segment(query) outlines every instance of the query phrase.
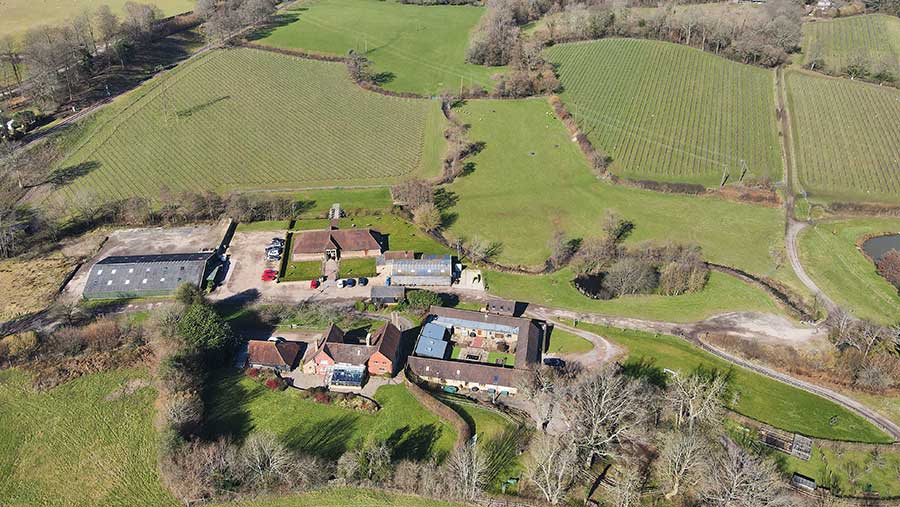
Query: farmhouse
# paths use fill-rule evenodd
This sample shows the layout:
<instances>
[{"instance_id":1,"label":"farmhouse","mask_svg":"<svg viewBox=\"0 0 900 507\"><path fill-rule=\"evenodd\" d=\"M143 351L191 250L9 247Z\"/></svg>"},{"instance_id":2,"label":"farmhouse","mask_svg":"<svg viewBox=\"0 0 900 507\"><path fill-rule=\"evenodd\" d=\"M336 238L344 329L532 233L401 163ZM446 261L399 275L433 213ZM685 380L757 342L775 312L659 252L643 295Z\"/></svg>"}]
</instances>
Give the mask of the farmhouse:
<instances>
[{"instance_id":1,"label":"farmhouse","mask_svg":"<svg viewBox=\"0 0 900 507\"><path fill-rule=\"evenodd\" d=\"M345 230L333 229L304 231L295 234L293 238L292 259L296 261L346 258L355 257L373 257L382 254L381 234L371 229L349 229Z\"/></svg>"},{"instance_id":2,"label":"farmhouse","mask_svg":"<svg viewBox=\"0 0 900 507\"><path fill-rule=\"evenodd\" d=\"M287 372L292 370L296 365L301 347L300 343L288 341L281 339L273 340L251 340L248 344L248 352L247 363L251 368L270 369L282 372Z\"/></svg>"},{"instance_id":3,"label":"farmhouse","mask_svg":"<svg viewBox=\"0 0 900 507\"><path fill-rule=\"evenodd\" d=\"M402 258L384 259L385 273L388 277L392 286L450 286L453 279L453 270L452 257L448 255L426 255L419 259Z\"/></svg>"},{"instance_id":4,"label":"farmhouse","mask_svg":"<svg viewBox=\"0 0 900 507\"><path fill-rule=\"evenodd\" d=\"M364 383L365 375L396 375L401 361L401 332L394 324L387 323L373 333L366 336L364 343L357 343L347 337L346 333L334 324L329 327L317 343L315 350L310 353L303 367L304 373L319 375L325 379L326 385L339 385L349 387L359 387Z\"/></svg>"},{"instance_id":5,"label":"farmhouse","mask_svg":"<svg viewBox=\"0 0 900 507\"><path fill-rule=\"evenodd\" d=\"M437 307L432 307L420 334L413 355L409 359L409 366L416 375L428 381L474 391L484 391L501 395L516 393L518 380L523 370L530 369L540 362L542 340L544 333L542 324L529 319L471 311Z\"/></svg>"},{"instance_id":6,"label":"farmhouse","mask_svg":"<svg viewBox=\"0 0 900 507\"><path fill-rule=\"evenodd\" d=\"M181 285L185 283L200 287L215 255L210 252L194 253L118 256L109 256L92 265L83 293L85 299L111 299L147 296L158 296L171 295Z\"/></svg>"}]
</instances>

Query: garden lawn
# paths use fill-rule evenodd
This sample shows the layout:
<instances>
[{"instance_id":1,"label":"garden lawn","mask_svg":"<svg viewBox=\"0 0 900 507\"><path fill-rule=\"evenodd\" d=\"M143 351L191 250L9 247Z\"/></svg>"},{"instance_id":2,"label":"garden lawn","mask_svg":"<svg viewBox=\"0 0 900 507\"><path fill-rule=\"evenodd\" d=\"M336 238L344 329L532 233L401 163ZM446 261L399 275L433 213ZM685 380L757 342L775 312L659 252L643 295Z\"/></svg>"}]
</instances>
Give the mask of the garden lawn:
<instances>
[{"instance_id":1,"label":"garden lawn","mask_svg":"<svg viewBox=\"0 0 900 507\"><path fill-rule=\"evenodd\" d=\"M287 263L284 276L281 280L286 282L295 281L306 281L318 279L323 275L322 261L292 261Z\"/></svg>"},{"instance_id":2,"label":"garden lawn","mask_svg":"<svg viewBox=\"0 0 900 507\"><path fill-rule=\"evenodd\" d=\"M58 166L53 176L60 182L49 198L51 203L91 202L137 196L157 199L164 187L174 194L187 190L224 192L243 189L285 190L325 186L388 185L412 176L429 177L438 173L446 144L441 133L445 122L437 100L390 97L362 90L349 79L344 64L309 60L246 48L211 51L155 78L90 117L64 136L68 155ZM333 195L315 197L315 206L331 206Z\"/></svg>"},{"instance_id":3,"label":"garden lawn","mask_svg":"<svg viewBox=\"0 0 900 507\"><path fill-rule=\"evenodd\" d=\"M144 370L121 370L84 376L45 392L36 392L31 389L28 375L20 369L0 370L0 503L7 505L76 506L131 505L175 507L180 504L161 486L157 465L157 436L153 427L155 390L149 387L140 388L132 394L112 395L130 381L146 381L150 378Z\"/></svg>"},{"instance_id":4,"label":"garden lawn","mask_svg":"<svg viewBox=\"0 0 900 507\"><path fill-rule=\"evenodd\" d=\"M340 260L339 265L339 276L343 278L372 277L376 275L376 267L375 258L345 258Z\"/></svg>"},{"instance_id":5,"label":"garden lawn","mask_svg":"<svg viewBox=\"0 0 900 507\"><path fill-rule=\"evenodd\" d=\"M900 496L900 483L897 479L897 471L900 467L900 451L891 446L880 446L876 452L861 450L836 450L815 445L810 461L803 461L793 457L776 453L777 459L782 462L782 468L790 472L796 472L815 479L818 484L824 486L834 486L830 481L835 480L840 495L861 497L866 493L878 493L881 497L891 498Z\"/></svg>"},{"instance_id":6,"label":"garden lawn","mask_svg":"<svg viewBox=\"0 0 900 507\"><path fill-rule=\"evenodd\" d=\"M571 238L602 236L601 226L605 213L613 211L633 222L635 227L627 242L632 245L647 240L693 243L702 246L704 257L712 262L738 267L751 273L776 278L795 288L803 288L786 262L776 263L775 258L784 256L784 216L779 209L737 203L715 198L666 194L612 185L599 181L591 172L583 155L544 99L499 101L472 100L459 110L461 121L471 124L470 139L487 143L480 153L470 159L475 165L473 173L459 178L447 188L458 195L458 203L451 211L459 216L446 234L451 237L481 238L502 243L502 250L496 260L503 264L543 267L550 253L550 241L557 229ZM524 294L523 300L534 301Z\"/></svg>"},{"instance_id":7,"label":"garden lawn","mask_svg":"<svg viewBox=\"0 0 900 507\"><path fill-rule=\"evenodd\" d=\"M124 13L124 6L128 0L43 0L37 3L27 0L4 0L0 5L0 33L20 39L28 29L43 25L53 26L66 24L87 10L94 10L101 5L109 5L114 13L120 16ZM195 4L190 0L151 0L144 2L157 6L162 12L165 17L193 10Z\"/></svg>"},{"instance_id":8,"label":"garden lawn","mask_svg":"<svg viewBox=\"0 0 900 507\"><path fill-rule=\"evenodd\" d=\"M858 317L877 321L883 324L894 324L900 321L900 297L897 289L877 273L875 265L856 245L864 236L886 233L900 233L900 219L887 219L867 218L832 222L823 222L806 228L801 234L799 240L799 251L802 263L807 273L824 292L838 304L845 307Z\"/></svg>"},{"instance_id":9,"label":"garden lawn","mask_svg":"<svg viewBox=\"0 0 900 507\"><path fill-rule=\"evenodd\" d=\"M743 415L784 430L824 439L884 443L891 441L890 437L865 420L851 412L827 400L726 362L677 337L579 323L579 327L597 333L628 349L628 362L648 360L659 369L669 368L684 374L701 367L733 372L732 386L737 396L737 401L732 408ZM833 418L837 418L834 426L829 422Z\"/></svg>"},{"instance_id":10,"label":"garden lawn","mask_svg":"<svg viewBox=\"0 0 900 507\"><path fill-rule=\"evenodd\" d=\"M688 46L658 41L612 38L590 42L555 45L546 50L547 59L556 64L564 90L560 97L594 146L612 156L611 171L630 178L702 184L707 187L719 187L727 173L727 183L736 183L746 178L778 180L782 178L782 162L776 127L773 71L739 63Z\"/></svg>"},{"instance_id":11,"label":"garden lawn","mask_svg":"<svg viewBox=\"0 0 900 507\"><path fill-rule=\"evenodd\" d=\"M479 66L464 63L469 34L485 11L483 7L434 5L430 6L404 5L395 1L361 0L318 0L302 7L290 9L281 16L280 27L257 34L257 42L270 46L345 57L350 50L358 51L372 62L371 72L381 75L382 85L389 90L435 95L444 90L458 90L460 85L492 88L491 76L505 69Z\"/></svg>"},{"instance_id":12,"label":"garden lawn","mask_svg":"<svg viewBox=\"0 0 900 507\"><path fill-rule=\"evenodd\" d=\"M466 507L462 504L430 499L414 496L371 490L352 488L330 488L298 495L270 496L262 496L251 500L218 504L219 507L345 507L349 506L364 507Z\"/></svg>"},{"instance_id":13,"label":"garden lawn","mask_svg":"<svg viewBox=\"0 0 900 507\"><path fill-rule=\"evenodd\" d=\"M266 231L281 232L286 231L289 227L290 221L286 220L268 220L266 221L262 221L243 223L239 223L236 228L236 232L249 232Z\"/></svg>"},{"instance_id":14,"label":"garden lawn","mask_svg":"<svg viewBox=\"0 0 900 507\"><path fill-rule=\"evenodd\" d=\"M594 346L591 342L581 337L568 332L559 328L554 328L550 337L547 352L555 354L580 354L588 352L592 350Z\"/></svg>"},{"instance_id":15,"label":"garden lawn","mask_svg":"<svg viewBox=\"0 0 900 507\"><path fill-rule=\"evenodd\" d=\"M210 436L231 435L240 440L252 431L264 431L273 433L282 439L290 448L331 459L336 459L347 450L371 441L386 441L391 445L395 459L427 459L432 456L442 456L451 450L457 434L451 424L434 416L418 403L402 384L381 386L373 397L383 408L373 414L317 403L301 398L299 390L272 391L253 380L233 370L217 372L206 395L208 416L207 428Z\"/></svg>"},{"instance_id":16,"label":"garden lawn","mask_svg":"<svg viewBox=\"0 0 900 507\"><path fill-rule=\"evenodd\" d=\"M499 297L572 310L676 322L691 322L729 311L754 311L772 313L783 313L766 293L735 278L718 272L711 272L707 285L701 292L677 296L646 295L642 296L626 296L605 301L592 299L581 294L570 281L575 277L570 269L565 269L549 275L528 275L489 271L485 272L485 279L490 293Z\"/></svg>"}]
</instances>

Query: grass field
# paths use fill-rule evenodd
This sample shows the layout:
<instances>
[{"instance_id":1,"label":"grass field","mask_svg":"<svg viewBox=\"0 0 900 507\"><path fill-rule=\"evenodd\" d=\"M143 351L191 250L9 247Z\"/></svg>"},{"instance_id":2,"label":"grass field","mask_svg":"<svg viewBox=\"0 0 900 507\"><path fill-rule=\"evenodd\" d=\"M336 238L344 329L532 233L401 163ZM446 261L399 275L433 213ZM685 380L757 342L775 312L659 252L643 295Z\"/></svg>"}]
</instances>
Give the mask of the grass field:
<instances>
[{"instance_id":1,"label":"grass field","mask_svg":"<svg viewBox=\"0 0 900 507\"><path fill-rule=\"evenodd\" d=\"M565 88L562 99L592 143L609 154L613 160L610 169L617 174L631 178L697 183L710 187L720 186L724 172L728 173L728 182L735 183L741 178L743 160L746 164L747 177L781 179L782 172L774 109L774 84L772 71L737 63L685 46L661 42L629 39L608 39L594 42L557 45L545 51L550 60L559 65L560 78Z\"/></svg>"},{"instance_id":2,"label":"grass field","mask_svg":"<svg viewBox=\"0 0 900 507\"><path fill-rule=\"evenodd\" d=\"M461 80L464 85L491 88L491 76L504 69L465 64L465 55L469 34L485 11L483 7L461 6L426 6L404 5L392 0L317 0L299 8L288 10L282 17L282 25L268 33L258 34L260 43L276 47L302 50L329 55L346 56L351 49L362 53L373 62L372 72L383 73L390 78L382 85L387 89L437 95L441 90L458 90Z\"/></svg>"},{"instance_id":3,"label":"grass field","mask_svg":"<svg viewBox=\"0 0 900 507\"><path fill-rule=\"evenodd\" d=\"M345 259L341 259L339 265L339 277L372 277L376 275L376 266L374 258L366 258L358 259L349 258Z\"/></svg>"},{"instance_id":4,"label":"grass field","mask_svg":"<svg viewBox=\"0 0 900 507\"><path fill-rule=\"evenodd\" d=\"M900 91L891 88L792 71L786 73L786 80L793 135L797 174L803 187L812 197L850 200L900 202L900 146L900 132L896 127L900 119Z\"/></svg>"},{"instance_id":5,"label":"grass field","mask_svg":"<svg viewBox=\"0 0 900 507\"><path fill-rule=\"evenodd\" d=\"M269 431L283 439L289 447L336 460L346 450L373 440L386 441L392 444L394 458L424 459L431 455L440 455L450 451L456 438L455 430L448 422L438 419L419 404L403 385L385 385L376 390L375 398L382 407L377 413L370 414L317 403L300 398L298 391L273 392L243 375L229 371L217 375L207 396L208 423L207 427L211 435L229 434L241 439L251 431Z\"/></svg>"},{"instance_id":6,"label":"grass field","mask_svg":"<svg viewBox=\"0 0 900 507\"><path fill-rule=\"evenodd\" d=\"M86 10L92 11L101 5L106 4L110 6L114 12L120 15L124 12L123 7L127 0L40 0L36 2L25 0L4 0L0 5L0 33L10 35L20 39L28 29L41 25L63 25L80 15ZM189 0L148 0L147 2L160 8L164 16L168 16L192 10L195 3Z\"/></svg>"},{"instance_id":7,"label":"grass field","mask_svg":"<svg viewBox=\"0 0 900 507\"><path fill-rule=\"evenodd\" d=\"M62 200L139 195L156 198L164 185L174 192L189 189L219 191L244 188L296 188L338 184L389 183L407 175L427 176L438 172L445 141L440 134L444 121L437 101L400 99L363 91L348 78L344 65L307 60L250 49L235 49L210 52L136 90L88 120L73 151L55 174L61 181L74 180L55 193Z\"/></svg>"},{"instance_id":8,"label":"grass field","mask_svg":"<svg viewBox=\"0 0 900 507\"><path fill-rule=\"evenodd\" d=\"M807 273L824 292L837 303L852 311L859 318L875 320L884 324L895 324L900 318L900 297L896 288L877 273L875 266L857 247L857 241L869 234L900 232L900 219L873 219L848 220L835 222L825 222L809 227L801 233L799 240L799 251L802 263Z\"/></svg>"},{"instance_id":9,"label":"grass field","mask_svg":"<svg viewBox=\"0 0 900 507\"><path fill-rule=\"evenodd\" d=\"M591 351L594 347L592 343L585 339L561 329L557 328L552 331L547 352L558 354L576 354L585 353Z\"/></svg>"},{"instance_id":10,"label":"grass field","mask_svg":"<svg viewBox=\"0 0 900 507\"><path fill-rule=\"evenodd\" d=\"M783 213L777 209L735 203L720 199L659 193L612 185L599 181L592 174L583 155L543 99L517 101L471 101L458 112L464 122L471 124L470 138L486 143L485 148L472 159L476 167L471 174L458 179L447 188L458 194L458 203L451 211L459 216L447 233L450 237L477 237L501 242L503 247L497 261L506 264L542 267L550 252L549 244L555 230L562 230L570 237L596 237L602 235L601 224L606 213L611 210L632 221L635 227L628 241L632 244L646 240L670 241L699 244L708 260L781 280L793 287L801 286L785 261L778 266L772 253L783 252ZM535 300L525 295L523 300Z\"/></svg>"},{"instance_id":11,"label":"grass field","mask_svg":"<svg viewBox=\"0 0 900 507\"><path fill-rule=\"evenodd\" d=\"M0 370L0 497L4 505L74 506L119 505L175 506L180 504L160 486L156 458L156 436L152 423L156 393L151 387L114 399L110 395L131 380L147 380L147 373L139 370L124 370L82 377L46 392L33 392L25 372L17 370Z\"/></svg>"},{"instance_id":12,"label":"grass field","mask_svg":"<svg viewBox=\"0 0 900 507\"><path fill-rule=\"evenodd\" d=\"M711 273L709 281L702 292L678 296L661 296L657 295L627 296L605 301L591 299L578 292L570 281L575 277L568 268L550 275L524 275L490 271L484 274L490 293L505 298L573 310L677 322L690 322L731 311L754 311L781 314L780 309L767 294L730 276L715 272Z\"/></svg>"},{"instance_id":13,"label":"grass field","mask_svg":"<svg viewBox=\"0 0 900 507\"><path fill-rule=\"evenodd\" d=\"M340 228L362 227L371 228L388 237L388 250L411 250L417 253L434 254L455 254L455 252L445 247L420 230L414 225L392 214L363 216L340 219Z\"/></svg>"},{"instance_id":14,"label":"grass field","mask_svg":"<svg viewBox=\"0 0 900 507\"><path fill-rule=\"evenodd\" d=\"M864 55L871 66L886 63L896 68L900 63L900 19L882 14L869 14L829 20L803 23L803 40L804 64L808 64L816 57L823 59L827 70L840 73L856 55Z\"/></svg>"},{"instance_id":15,"label":"grass field","mask_svg":"<svg viewBox=\"0 0 900 507\"><path fill-rule=\"evenodd\" d=\"M584 324L580 323L579 327L599 334L627 348L629 361L650 360L655 367L671 369L682 372L689 372L700 366L724 371L731 369L733 374L733 386L738 398L733 408L739 413L779 428L815 437L838 440L869 442L891 442L890 438L867 421L832 402L742 368L736 367L676 337ZM830 419L836 417L836 423L832 425Z\"/></svg>"},{"instance_id":16,"label":"grass field","mask_svg":"<svg viewBox=\"0 0 900 507\"><path fill-rule=\"evenodd\" d=\"M331 488L299 495L275 496L263 496L252 500L219 504L215 504L220 507L344 507L348 506L365 507L466 507L462 504L429 499L420 497L388 493L380 491L351 488Z\"/></svg>"},{"instance_id":17,"label":"grass field","mask_svg":"<svg viewBox=\"0 0 900 507\"><path fill-rule=\"evenodd\" d=\"M0 322L41 310L47 307L56 295L57 290L62 282L75 265L75 260L58 255L49 257L29 260L18 258L0 260ZM21 290L23 285L27 285L28 290Z\"/></svg>"},{"instance_id":18,"label":"grass field","mask_svg":"<svg viewBox=\"0 0 900 507\"><path fill-rule=\"evenodd\" d=\"M832 449L815 446L810 461L804 461L784 455L774 454L784 462L784 468L792 472L797 472L816 479L817 483L826 485L832 477L837 479L837 485L842 495L859 497L866 493L876 492L883 497L893 497L900 496L900 483L897 479L897 470L900 470L900 452L891 447L881 446L877 452L858 450Z\"/></svg>"},{"instance_id":19,"label":"grass field","mask_svg":"<svg viewBox=\"0 0 900 507\"><path fill-rule=\"evenodd\" d=\"M323 273L323 265L321 261L292 261L288 263L285 271L285 275L282 280L285 281L308 281L317 279L321 277Z\"/></svg>"}]
</instances>

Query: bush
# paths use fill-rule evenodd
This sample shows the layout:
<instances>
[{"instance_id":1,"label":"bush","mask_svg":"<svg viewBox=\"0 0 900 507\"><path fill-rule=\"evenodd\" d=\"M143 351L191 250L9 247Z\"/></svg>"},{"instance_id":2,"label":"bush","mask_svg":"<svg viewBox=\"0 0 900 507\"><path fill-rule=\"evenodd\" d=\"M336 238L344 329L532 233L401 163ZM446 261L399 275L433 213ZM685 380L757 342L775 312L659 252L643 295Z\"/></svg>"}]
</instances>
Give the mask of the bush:
<instances>
[{"instance_id":1,"label":"bush","mask_svg":"<svg viewBox=\"0 0 900 507\"><path fill-rule=\"evenodd\" d=\"M426 290L416 290L408 292L407 296L407 301L410 308L419 311L427 311L432 306L441 306L442 301L439 295L433 292Z\"/></svg>"},{"instance_id":2,"label":"bush","mask_svg":"<svg viewBox=\"0 0 900 507\"><path fill-rule=\"evenodd\" d=\"M258 377L261 371L257 368L250 368L245 371L245 374L249 377L254 379Z\"/></svg>"},{"instance_id":3,"label":"bush","mask_svg":"<svg viewBox=\"0 0 900 507\"><path fill-rule=\"evenodd\" d=\"M880 274L891 283L899 288L900 288L900 251L893 249L883 255L876 263L877 269Z\"/></svg>"},{"instance_id":4,"label":"bush","mask_svg":"<svg viewBox=\"0 0 900 507\"><path fill-rule=\"evenodd\" d=\"M37 334L33 331L29 331L8 336L4 338L0 341L7 357L11 360L25 360L31 357L37 351L39 342Z\"/></svg>"},{"instance_id":5,"label":"bush","mask_svg":"<svg viewBox=\"0 0 900 507\"><path fill-rule=\"evenodd\" d=\"M284 390L287 386L284 380L279 377L274 376L265 380L264 385L269 389L274 391L277 390Z\"/></svg>"},{"instance_id":6,"label":"bush","mask_svg":"<svg viewBox=\"0 0 900 507\"><path fill-rule=\"evenodd\" d=\"M609 270L603 280L603 287L616 296L640 294L652 292L658 285L658 276L654 267L648 263L632 258L627 257L616 262Z\"/></svg>"},{"instance_id":7,"label":"bush","mask_svg":"<svg viewBox=\"0 0 900 507\"><path fill-rule=\"evenodd\" d=\"M187 310L178 323L178 333L186 341L188 346L196 348L206 354L209 359L218 360L232 351L235 343L233 334L230 327L212 307L206 304L195 303Z\"/></svg>"},{"instance_id":8,"label":"bush","mask_svg":"<svg viewBox=\"0 0 900 507\"><path fill-rule=\"evenodd\" d=\"M85 344L88 349L93 351L108 350L115 348L121 343L123 333L116 320L109 318L101 318L81 328L81 333Z\"/></svg>"}]
</instances>

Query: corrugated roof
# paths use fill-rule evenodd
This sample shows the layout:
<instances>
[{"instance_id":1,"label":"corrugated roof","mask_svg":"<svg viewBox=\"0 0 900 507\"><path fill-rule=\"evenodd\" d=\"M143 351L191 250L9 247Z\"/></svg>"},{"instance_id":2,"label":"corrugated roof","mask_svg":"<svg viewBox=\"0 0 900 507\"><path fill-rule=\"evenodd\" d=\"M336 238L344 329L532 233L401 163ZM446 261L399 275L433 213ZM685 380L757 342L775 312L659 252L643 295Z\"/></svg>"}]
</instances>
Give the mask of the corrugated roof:
<instances>
[{"instance_id":1,"label":"corrugated roof","mask_svg":"<svg viewBox=\"0 0 900 507\"><path fill-rule=\"evenodd\" d=\"M383 286L374 285L371 287L370 296L373 298L394 298L403 299L405 296L405 287Z\"/></svg>"},{"instance_id":2,"label":"corrugated roof","mask_svg":"<svg viewBox=\"0 0 900 507\"><path fill-rule=\"evenodd\" d=\"M118 295L125 297L147 293L159 294L172 292L185 282L199 286L203 279L208 261L214 254L207 252L205 253L175 254L129 256L112 256L103 259L92 266L84 290L84 296L89 297L96 295Z\"/></svg>"},{"instance_id":3,"label":"corrugated roof","mask_svg":"<svg viewBox=\"0 0 900 507\"><path fill-rule=\"evenodd\" d=\"M516 328L517 333L515 368L530 368L534 363L540 363L542 332L535 322L530 319L507 316L474 311L432 306L429 312L428 322L439 325L451 323L455 321L466 322L467 327L486 329Z\"/></svg>"},{"instance_id":4,"label":"corrugated roof","mask_svg":"<svg viewBox=\"0 0 900 507\"><path fill-rule=\"evenodd\" d=\"M437 276L448 277L452 276L452 258L448 255L444 255L433 258L413 259L397 259L392 262L391 273L392 277L409 276Z\"/></svg>"},{"instance_id":5,"label":"corrugated roof","mask_svg":"<svg viewBox=\"0 0 900 507\"><path fill-rule=\"evenodd\" d=\"M421 336L430 338L436 340L444 340L446 336L447 328L435 323L431 322L424 325L421 331Z\"/></svg>"}]
</instances>

